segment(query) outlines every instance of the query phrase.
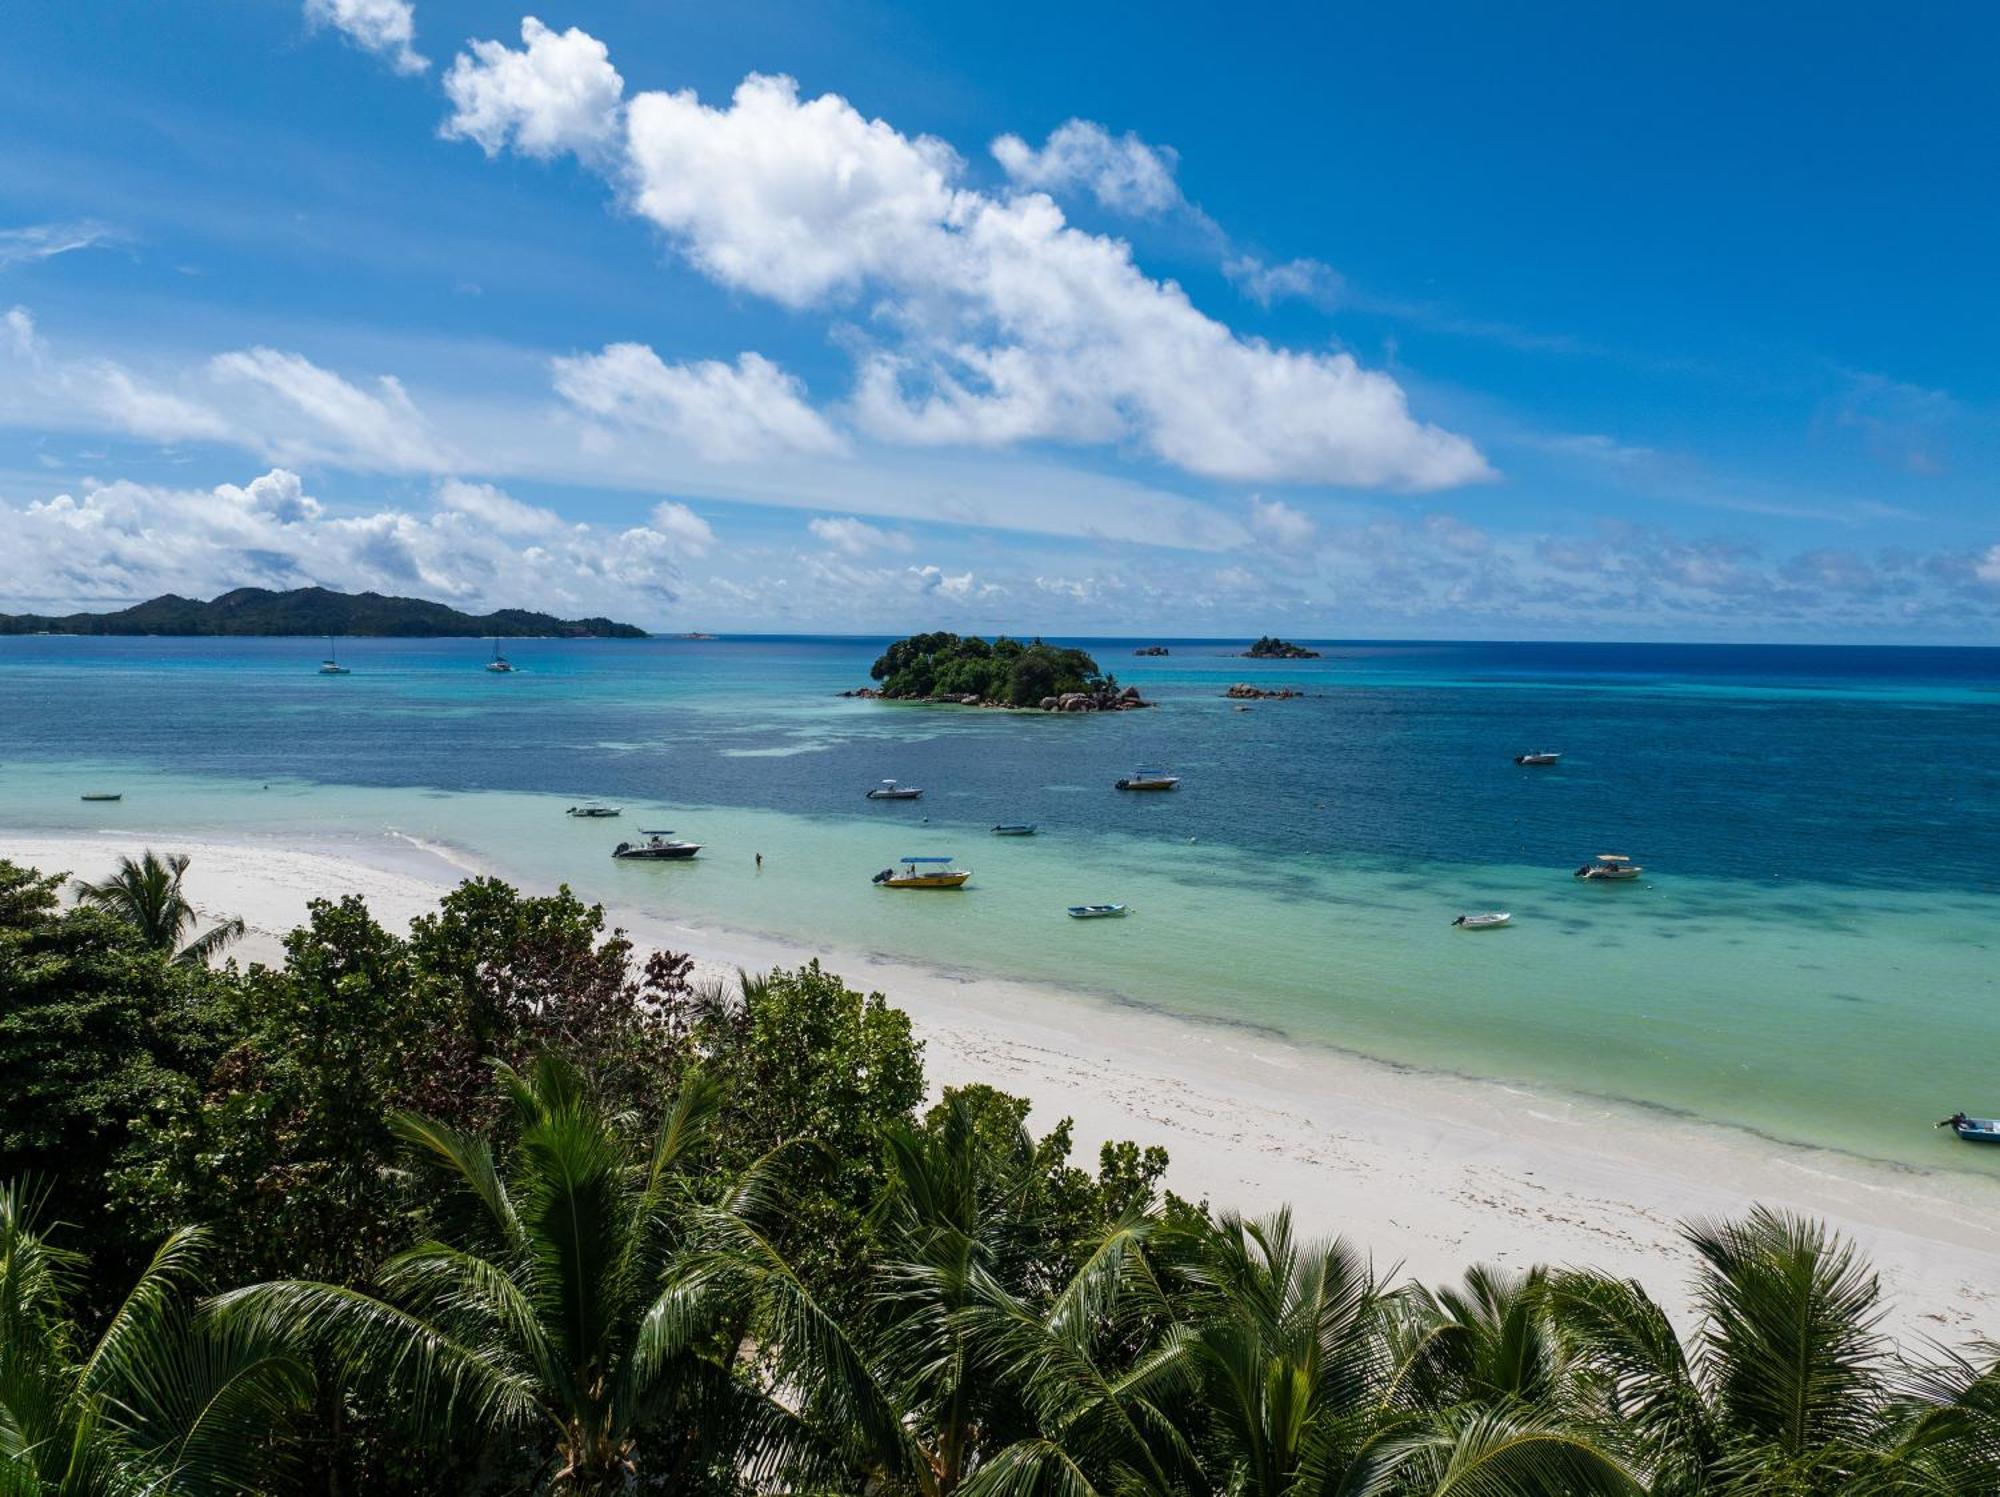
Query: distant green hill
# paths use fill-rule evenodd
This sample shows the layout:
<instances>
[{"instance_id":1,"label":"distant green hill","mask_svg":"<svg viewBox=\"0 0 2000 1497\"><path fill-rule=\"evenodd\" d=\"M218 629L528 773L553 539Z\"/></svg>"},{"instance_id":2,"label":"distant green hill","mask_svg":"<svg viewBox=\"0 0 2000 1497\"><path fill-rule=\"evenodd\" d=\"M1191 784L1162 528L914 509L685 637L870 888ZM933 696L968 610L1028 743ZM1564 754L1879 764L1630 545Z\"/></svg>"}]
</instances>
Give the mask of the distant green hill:
<instances>
[{"instance_id":1,"label":"distant green hill","mask_svg":"<svg viewBox=\"0 0 2000 1497\"><path fill-rule=\"evenodd\" d=\"M508 609L474 616L435 602L365 592L354 596L312 586L285 592L243 587L206 602L168 594L117 612L62 616L0 615L0 634L69 633L92 635L228 635L402 637L496 636L501 637L644 638L648 631L601 617L570 620L528 610Z\"/></svg>"}]
</instances>

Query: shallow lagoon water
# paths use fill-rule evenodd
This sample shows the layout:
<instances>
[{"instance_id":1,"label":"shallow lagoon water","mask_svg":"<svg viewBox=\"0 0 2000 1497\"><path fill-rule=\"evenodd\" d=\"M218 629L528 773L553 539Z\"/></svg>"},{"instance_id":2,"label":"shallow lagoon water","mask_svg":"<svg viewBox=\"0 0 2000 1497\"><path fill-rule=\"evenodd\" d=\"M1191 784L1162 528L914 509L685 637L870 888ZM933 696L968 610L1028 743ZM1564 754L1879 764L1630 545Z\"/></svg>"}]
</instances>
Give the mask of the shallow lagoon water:
<instances>
[{"instance_id":1,"label":"shallow lagoon water","mask_svg":"<svg viewBox=\"0 0 2000 1497\"><path fill-rule=\"evenodd\" d=\"M982 973L1028 978L1413 1065L1550 1086L1914 1165L1981 1171L1993 1164L1928 1129L1945 1112L2000 1107L2000 984L1993 961L2000 888L2000 652L1329 644L1320 662L1249 662L1196 642L1163 659L1130 658L1132 643L1091 645L1101 662L1163 703L1151 712L1064 718L847 700L880 642L819 639L510 644L516 676L488 676L477 641L343 641L352 677L317 678L317 641L0 639L0 822L10 827L379 841L385 832L455 848L538 887L560 880L615 906ZM976 876L962 895L893 893L870 885L872 872L904 853L954 853ZM607 858L618 836L659 824L707 845L693 865L628 865ZM1632 886L1578 885L1570 869L1601 850L1638 856L1649 875ZM1173 795L1120 796L1109 782L1142 762L1186 776ZM1237 713L1217 693L1238 678L1314 693ZM928 787L921 803L867 803L860 793L885 775ZM1476 935L1449 927L1459 910L1511 908L1515 927ZM627 807L620 823L571 821L563 806L599 795ZM1125 922L1069 922L1065 904L1127 901ZM1510 755L1540 745L1565 751L1557 770L1517 769ZM1002 819L1042 822L1035 839L994 839L984 829ZM126 793L113 807L76 800L96 787Z\"/></svg>"}]
</instances>

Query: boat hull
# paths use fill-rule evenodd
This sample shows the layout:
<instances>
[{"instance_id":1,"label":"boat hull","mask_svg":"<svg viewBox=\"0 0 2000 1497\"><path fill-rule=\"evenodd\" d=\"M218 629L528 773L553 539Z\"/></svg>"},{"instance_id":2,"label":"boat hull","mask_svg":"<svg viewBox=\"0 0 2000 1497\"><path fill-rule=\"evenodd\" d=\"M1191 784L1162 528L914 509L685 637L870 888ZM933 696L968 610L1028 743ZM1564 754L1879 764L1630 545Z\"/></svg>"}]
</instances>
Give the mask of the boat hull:
<instances>
[{"instance_id":1,"label":"boat hull","mask_svg":"<svg viewBox=\"0 0 2000 1497\"><path fill-rule=\"evenodd\" d=\"M923 791L919 790L897 790L893 791L871 790L865 793L865 798L872 800L916 800L921 798Z\"/></svg>"},{"instance_id":2,"label":"boat hull","mask_svg":"<svg viewBox=\"0 0 2000 1497\"><path fill-rule=\"evenodd\" d=\"M1127 912L1127 905L1117 905L1068 907L1066 912L1070 918L1084 920L1092 919L1123 918Z\"/></svg>"},{"instance_id":3,"label":"boat hull","mask_svg":"<svg viewBox=\"0 0 2000 1497\"><path fill-rule=\"evenodd\" d=\"M116 802L122 800L122 794L86 794L81 796L81 800L87 802Z\"/></svg>"},{"instance_id":4,"label":"boat hull","mask_svg":"<svg viewBox=\"0 0 2000 1497\"><path fill-rule=\"evenodd\" d=\"M1552 754L1531 753L1516 756L1514 761L1517 765L1528 766L1539 766L1543 767L1556 765L1561 758L1561 754Z\"/></svg>"},{"instance_id":5,"label":"boat hull","mask_svg":"<svg viewBox=\"0 0 2000 1497\"><path fill-rule=\"evenodd\" d=\"M959 889L972 877L970 871L937 874L925 874L910 876L899 875L880 881L882 887L893 889Z\"/></svg>"},{"instance_id":6,"label":"boat hull","mask_svg":"<svg viewBox=\"0 0 2000 1497\"><path fill-rule=\"evenodd\" d=\"M1003 824L994 826L991 830L994 835L1003 836L1034 836L1038 828L1033 824Z\"/></svg>"},{"instance_id":7,"label":"boat hull","mask_svg":"<svg viewBox=\"0 0 2000 1497\"><path fill-rule=\"evenodd\" d=\"M1511 923L1511 914L1496 914L1497 915L1462 916L1452 922L1455 928L1471 931L1491 930L1507 928Z\"/></svg>"},{"instance_id":8,"label":"boat hull","mask_svg":"<svg viewBox=\"0 0 2000 1497\"><path fill-rule=\"evenodd\" d=\"M691 859L700 851L700 844L684 844L666 847L632 846L622 844L612 852L613 859L652 861L683 861Z\"/></svg>"},{"instance_id":9,"label":"boat hull","mask_svg":"<svg viewBox=\"0 0 2000 1497\"><path fill-rule=\"evenodd\" d=\"M1578 871L1575 877L1584 881L1630 881L1639 878L1644 870L1638 866L1614 869L1590 868Z\"/></svg>"},{"instance_id":10,"label":"boat hull","mask_svg":"<svg viewBox=\"0 0 2000 1497\"><path fill-rule=\"evenodd\" d=\"M1954 1124L1953 1130L1958 1138L1964 1141L1975 1143L2000 1144L2000 1121L1983 1119L1968 1119L1963 1122Z\"/></svg>"},{"instance_id":11,"label":"boat hull","mask_svg":"<svg viewBox=\"0 0 2000 1497\"><path fill-rule=\"evenodd\" d=\"M1136 792L1163 792L1177 789L1179 779L1147 780L1122 779L1115 782L1114 788L1121 791Z\"/></svg>"}]
</instances>

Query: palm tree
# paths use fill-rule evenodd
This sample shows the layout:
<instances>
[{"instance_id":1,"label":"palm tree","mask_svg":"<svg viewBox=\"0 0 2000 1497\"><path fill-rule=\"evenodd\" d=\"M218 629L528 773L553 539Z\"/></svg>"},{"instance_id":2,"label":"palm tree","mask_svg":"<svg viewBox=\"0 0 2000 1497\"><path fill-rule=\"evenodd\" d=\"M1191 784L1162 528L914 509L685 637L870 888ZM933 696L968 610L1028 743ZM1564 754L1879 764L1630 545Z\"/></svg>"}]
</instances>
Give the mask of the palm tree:
<instances>
[{"instance_id":1,"label":"palm tree","mask_svg":"<svg viewBox=\"0 0 2000 1497\"><path fill-rule=\"evenodd\" d=\"M1876 1330L1882 1311L1879 1281L1850 1244L1829 1234L1822 1224L1759 1207L1741 1221L1692 1223L1684 1231L1701 1261L1696 1297L1703 1321L1691 1348L1683 1345L1666 1316L1636 1283L1578 1271L1552 1280L1551 1300L1560 1329L1602 1383L1605 1409L1632 1433L1660 1497L1718 1493L1989 1493L2000 1489L2000 1363L1955 1358L1932 1368L1905 1364Z\"/></svg>"},{"instance_id":2,"label":"palm tree","mask_svg":"<svg viewBox=\"0 0 2000 1497\"><path fill-rule=\"evenodd\" d=\"M174 854L163 860L148 848L138 861L122 857L117 873L98 883L79 881L76 886L78 901L109 912L135 927L148 947L172 954L174 964L203 965L244 935L246 927L241 919L227 920L182 946L182 936L198 923L198 914L182 893L181 884L190 860L186 854Z\"/></svg>"},{"instance_id":3,"label":"palm tree","mask_svg":"<svg viewBox=\"0 0 2000 1497\"><path fill-rule=\"evenodd\" d=\"M193 1228L170 1234L93 1346L66 1313L83 1265L78 1255L50 1244L39 1223L39 1199L15 1183L0 1187L0 1493L117 1497L132 1493L195 1497L269 1489L285 1475L281 1434L305 1397L305 1374L298 1364L245 1331L208 1326L190 1316L190 1292L196 1283L204 1238Z\"/></svg>"},{"instance_id":4,"label":"palm tree","mask_svg":"<svg viewBox=\"0 0 2000 1497\"><path fill-rule=\"evenodd\" d=\"M546 1055L525 1075L497 1068L520 1125L514 1178L506 1180L487 1141L414 1116L395 1119L401 1136L441 1165L472 1204L476 1224L466 1245L429 1240L391 1259L378 1274L383 1297L332 1284L284 1280L236 1290L214 1301L215 1315L323 1354L405 1397L420 1434L462 1433L527 1442L542 1454L541 1486L580 1494L621 1490L637 1474L720 1462L749 1473L810 1455L805 1430L758 1367L759 1296L790 1300L773 1319L805 1338L820 1321L775 1254L751 1256L765 1181L757 1169L726 1191L720 1204L703 1202L687 1177L720 1101L715 1086L698 1073L688 1078L647 1151L636 1155L572 1066Z\"/></svg>"}]
</instances>

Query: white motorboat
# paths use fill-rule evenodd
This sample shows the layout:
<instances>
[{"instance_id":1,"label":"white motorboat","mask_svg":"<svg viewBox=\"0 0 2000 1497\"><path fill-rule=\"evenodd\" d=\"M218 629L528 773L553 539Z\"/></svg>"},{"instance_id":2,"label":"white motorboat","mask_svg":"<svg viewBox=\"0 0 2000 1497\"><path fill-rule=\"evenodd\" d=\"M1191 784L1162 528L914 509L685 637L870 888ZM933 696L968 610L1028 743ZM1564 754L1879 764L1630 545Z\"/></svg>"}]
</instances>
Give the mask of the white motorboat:
<instances>
[{"instance_id":1,"label":"white motorboat","mask_svg":"<svg viewBox=\"0 0 2000 1497\"><path fill-rule=\"evenodd\" d=\"M1599 854L1576 870L1574 876L1580 880L1607 881L1624 881L1637 879L1644 872L1643 868L1624 855L1610 854Z\"/></svg>"},{"instance_id":2,"label":"white motorboat","mask_svg":"<svg viewBox=\"0 0 2000 1497\"><path fill-rule=\"evenodd\" d=\"M1141 768L1132 775L1115 781L1114 788L1121 791L1161 792L1175 790L1180 782L1180 777L1156 770Z\"/></svg>"},{"instance_id":3,"label":"white motorboat","mask_svg":"<svg viewBox=\"0 0 2000 1497\"><path fill-rule=\"evenodd\" d=\"M1461 914L1452 921L1454 927L1470 930L1487 930L1507 927L1511 921L1511 912L1485 912Z\"/></svg>"},{"instance_id":4,"label":"white motorboat","mask_svg":"<svg viewBox=\"0 0 2000 1497\"><path fill-rule=\"evenodd\" d=\"M885 779L876 787L866 792L866 798L873 800L913 800L920 799L924 793L922 788L900 785L895 779Z\"/></svg>"},{"instance_id":5,"label":"white motorboat","mask_svg":"<svg viewBox=\"0 0 2000 1497\"><path fill-rule=\"evenodd\" d=\"M593 819L615 818L621 815L621 808L595 804L568 807L566 814L571 817Z\"/></svg>"},{"instance_id":6,"label":"white motorboat","mask_svg":"<svg viewBox=\"0 0 2000 1497\"><path fill-rule=\"evenodd\" d=\"M1563 756L1560 752L1540 750L1515 755L1514 762L1519 766L1552 766L1557 764Z\"/></svg>"},{"instance_id":7,"label":"white motorboat","mask_svg":"<svg viewBox=\"0 0 2000 1497\"><path fill-rule=\"evenodd\" d=\"M1075 919L1088 919L1121 918L1127 914L1128 906L1122 903L1071 906L1067 908L1068 917Z\"/></svg>"}]
</instances>

